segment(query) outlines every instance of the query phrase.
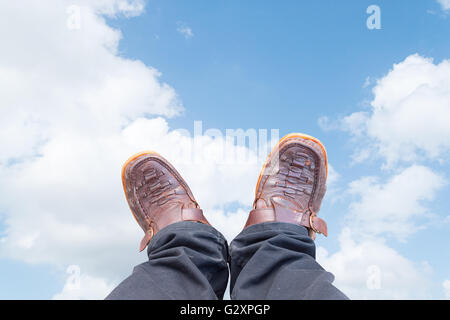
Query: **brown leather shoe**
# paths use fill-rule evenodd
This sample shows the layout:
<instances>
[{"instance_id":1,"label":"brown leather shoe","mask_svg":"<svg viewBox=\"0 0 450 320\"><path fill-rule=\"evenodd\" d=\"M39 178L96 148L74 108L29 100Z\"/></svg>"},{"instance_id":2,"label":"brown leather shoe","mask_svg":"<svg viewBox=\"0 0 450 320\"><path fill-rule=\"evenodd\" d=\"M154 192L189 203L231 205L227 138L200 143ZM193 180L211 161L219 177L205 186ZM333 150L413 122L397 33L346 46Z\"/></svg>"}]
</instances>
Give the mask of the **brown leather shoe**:
<instances>
[{"instance_id":1,"label":"brown leather shoe","mask_svg":"<svg viewBox=\"0 0 450 320\"><path fill-rule=\"evenodd\" d=\"M165 227L173 223L183 221L192 221L209 224L198 205L190 189L181 176L171 164L161 156L154 152L143 152L135 155L125 162L122 171L122 180L125 193L129 206L136 220L145 233L145 235L140 244L140 251L144 250L153 236L159 231Z\"/></svg>"},{"instance_id":2,"label":"brown leather shoe","mask_svg":"<svg viewBox=\"0 0 450 320\"><path fill-rule=\"evenodd\" d=\"M318 139L302 134L294 133L283 137L270 153L262 169L257 183L253 208L249 215L245 228L254 224L266 222L283 222L296 224L308 228L310 237L315 238L316 233L327 235L327 224L317 216L324 195L326 191L327 165L327 155L324 147Z\"/></svg>"}]
</instances>

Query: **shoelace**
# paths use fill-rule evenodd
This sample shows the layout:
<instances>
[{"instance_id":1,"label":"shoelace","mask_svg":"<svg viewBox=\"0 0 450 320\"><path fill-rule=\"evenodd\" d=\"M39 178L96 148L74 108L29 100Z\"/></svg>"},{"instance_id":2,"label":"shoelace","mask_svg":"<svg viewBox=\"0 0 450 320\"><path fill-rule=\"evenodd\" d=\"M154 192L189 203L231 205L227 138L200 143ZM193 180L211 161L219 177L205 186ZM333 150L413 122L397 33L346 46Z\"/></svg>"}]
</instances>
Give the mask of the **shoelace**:
<instances>
[{"instance_id":1,"label":"shoelace","mask_svg":"<svg viewBox=\"0 0 450 320\"><path fill-rule=\"evenodd\" d=\"M175 188L170 181L161 182L161 178L165 174L161 171L151 168L144 172L144 177L145 181L146 189L141 195L146 198L150 196L151 200L150 203L153 204L162 205L166 203L171 200L171 196L176 194Z\"/></svg>"},{"instance_id":2,"label":"shoelace","mask_svg":"<svg viewBox=\"0 0 450 320\"><path fill-rule=\"evenodd\" d=\"M289 155L283 154L280 159L280 167L277 174L283 176L282 179L277 179L277 181L282 180L282 183L276 182L274 187L280 187L284 189L283 192L285 196L294 199L296 195L305 193L310 196L312 187L314 179L314 164L308 159L308 154L297 150L294 155ZM311 188L306 187L311 184Z\"/></svg>"}]
</instances>

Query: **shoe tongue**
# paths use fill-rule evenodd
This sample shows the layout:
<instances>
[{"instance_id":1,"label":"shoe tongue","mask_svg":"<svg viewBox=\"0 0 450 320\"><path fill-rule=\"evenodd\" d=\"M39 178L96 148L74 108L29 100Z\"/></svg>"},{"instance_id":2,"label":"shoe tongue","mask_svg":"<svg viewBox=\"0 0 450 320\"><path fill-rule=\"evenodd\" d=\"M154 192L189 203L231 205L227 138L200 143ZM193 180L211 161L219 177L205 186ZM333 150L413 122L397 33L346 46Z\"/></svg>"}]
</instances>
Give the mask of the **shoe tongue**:
<instances>
[{"instance_id":1,"label":"shoe tongue","mask_svg":"<svg viewBox=\"0 0 450 320\"><path fill-rule=\"evenodd\" d=\"M159 207L161 211L166 212L179 212L180 215L183 208L183 203L176 201L171 201Z\"/></svg>"},{"instance_id":2,"label":"shoe tongue","mask_svg":"<svg viewBox=\"0 0 450 320\"><path fill-rule=\"evenodd\" d=\"M255 209L259 209L266 208L268 207L267 203L262 199L258 199L256 202L255 207Z\"/></svg>"},{"instance_id":3,"label":"shoe tongue","mask_svg":"<svg viewBox=\"0 0 450 320\"><path fill-rule=\"evenodd\" d=\"M197 208L197 206L194 202L190 201L187 205L183 206L183 210L184 208L188 208L192 209Z\"/></svg>"},{"instance_id":4,"label":"shoe tongue","mask_svg":"<svg viewBox=\"0 0 450 320\"><path fill-rule=\"evenodd\" d=\"M303 211L307 210L295 202L278 196L275 196L271 198L270 199L271 206L270 204L269 206L265 200L261 198L256 201L255 205L255 209L262 209L272 207L276 210L276 207L282 207L295 211Z\"/></svg>"},{"instance_id":5,"label":"shoe tongue","mask_svg":"<svg viewBox=\"0 0 450 320\"><path fill-rule=\"evenodd\" d=\"M306 210L306 208L304 208L300 205L295 202L278 196L275 196L271 198L271 201L275 210L277 206L278 206L295 211L299 211L301 212Z\"/></svg>"}]
</instances>

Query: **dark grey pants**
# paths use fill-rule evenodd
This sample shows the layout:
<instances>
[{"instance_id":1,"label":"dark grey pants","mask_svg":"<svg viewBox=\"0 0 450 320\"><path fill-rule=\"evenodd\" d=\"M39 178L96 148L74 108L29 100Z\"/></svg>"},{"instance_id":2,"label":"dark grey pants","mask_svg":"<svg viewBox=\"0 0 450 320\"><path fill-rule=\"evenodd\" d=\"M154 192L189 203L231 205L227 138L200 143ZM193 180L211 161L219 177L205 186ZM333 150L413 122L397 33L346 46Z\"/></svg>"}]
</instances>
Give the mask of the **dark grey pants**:
<instances>
[{"instance_id":1,"label":"dark grey pants","mask_svg":"<svg viewBox=\"0 0 450 320\"><path fill-rule=\"evenodd\" d=\"M264 223L251 226L242 231L231 243L229 250L225 238L211 226L193 222L180 222L168 226L155 235L148 247L149 261L135 267L133 273L113 290L105 299L222 299L227 286L229 274L228 263L231 270L230 289L232 299L348 299L345 295L332 285L334 278L332 274L324 270L315 260L315 244L308 235L306 228L286 223Z\"/></svg>"}]
</instances>

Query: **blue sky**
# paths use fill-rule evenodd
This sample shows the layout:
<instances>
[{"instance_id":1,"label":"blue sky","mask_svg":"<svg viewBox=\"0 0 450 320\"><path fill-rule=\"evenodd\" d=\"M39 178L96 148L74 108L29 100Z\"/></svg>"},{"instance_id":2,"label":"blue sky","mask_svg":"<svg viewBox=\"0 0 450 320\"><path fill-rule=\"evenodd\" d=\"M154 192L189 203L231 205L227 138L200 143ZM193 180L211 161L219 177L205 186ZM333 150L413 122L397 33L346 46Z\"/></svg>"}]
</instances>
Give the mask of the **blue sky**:
<instances>
[{"instance_id":1,"label":"blue sky","mask_svg":"<svg viewBox=\"0 0 450 320\"><path fill-rule=\"evenodd\" d=\"M408 1L379 1L382 11L382 30L371 31L366 28L366 9L372 1L348 1L344 3L333 1L285 1L281 4L273 2L249 2L218 1L189 3L181 1L150 1L145 14L129 20L115 20L110 23L122 30L123 38L119 47L121 55L141 60L163 72L162 78L173 86L182 98L187 110L184 117L177 119L182 127L196 119L206 119L212 128L235 127L239 115L239 127L275 127L287 132L298 129L298 118L283 115L301 109L303 118L309 118L301 124L309 133L317 128L315 119L330 112L339 116L359 109L358 104L370 95L370 90L360 90L366 78L383 76L397 62L416 52L440 60L445 59L450 47L448 40L448 19L439 15L428 14L427 10L440 10L434 1L423 1L413 4ZM187 24L194 32L194 37L185 40L176 30L179 23ZM277 113L272 112L273 107L279 108Z\"/></svg>"},{"instance_id":2,"label":"blue sky","mask_svg":"<svg viewBox=\"0 0 450 320\"><path fill-rule=\"evenodd\" d=\"M323 258L324 265L336 274L337 282L355 298L376 298L415 297L416 286L410 285L397 293L396 288L415 279L426 282L427 291L418 297L445 298L444 282L450 278L450 256L445 249L449 244L450 219L447 181L450 173L448 145L442 141L437 154L420 145L408 150L417 155L413 160L377 150L384 139L381 131L363 131L360 135L343 120L355 113L365 112L375 127L372 104L377 99L377 81L389 76L394 64L409 66L405 59L417 53L419 57L417 63L432 68L450 57L450 12L436 0L412 1L403 0L391 1L274 1L146 1L144 10L137 8L124 13L113 4L128 2L111 0L114 13L105 16L107 26L120 31L121 39L112 55L124 61L139 61L161 73L157 81L172 87L185 111L173 117L146 107L146 101L142 110L123 110L133 121L141 117L151 119L162 116L170 129L184 128L193 131L193 121L202 120L204 128L280 129L280 135L300 131L320 138L327 148L330 163L337 174L321 210L328 223L330 234L328 238L318 237L317 245L327 251ZM396 222L411 222L413 226L421 228L400 239L393 232L373 231L368 240L353 231L355 244L351 255L340 243L349 220L356 215L364 223L385 223L362 217L364 213L352 213L353 208L373 210L363 199L365 190L357 187L355 193L348 193L351 183L367 177L375 177L373 198L395 177L400 175L412 166L421 166L414 173L434 180L412 200L405 195L404 200L416 203L404 220L402 214ZM62 290L66 279L65 268L71 264L81 264L91 278L102 278L96 263L70 262L71 249L79 256L84 249L80 247L57 250L46 258L25 258L26 252L3 249L0 262L0 298L51 298ZM380 288L372 290L362 287L354 288L344 281L339 282L341 262L358 265L361 257L353 252L375 247L392 255L380 262L381 272L388 274ZM1 203L3 235L7 238L23 230L15 216L16 208L5 200ZM249 208L238 195L227 202L210 203L211 210L224 210L223 216L232 216L236 210ZM388 285L389 277L397 275L383 269L393 265L384 262L392 257L394 266L407 266L411 275L400 282ZM366 25L368 7L374 4L381 8L381 30L369 30ZM57 136L52 128L44 140L36 142L36 132L31 131L29 144L37 148L44 159L50 151L44 145ZM74 50L81 55L69 57L65 62L81 64L79 56L90 56L89 43ZM102 279L111 286L132 268L131 261L117 276L109 275ZM355 154L366 148L372 153L361 161L355 161ZM450 100L435 100L444 103L443 120L450 113ZM448 83L444 73L443 80L436 79L437 87L448 93L450 89L439 83ZM116 77L115 71L106 66L98 74ZM114 39L113 35L99 28L100 38L92 38L93 43L102 37ZM4 65L19 69L20 63L6 58ZM86 68L94 66L102 56L93 56ZM31 159L31 167L37 155L22 153L23 159ZM111 9L93 6L99 16ZM66 50L52 49L49 54L65 55ZM74 127L73 137L79 137L83 127ZM43 205L42 214L51 216L51 210ZM387 167L389 156L400 157ZM120 65L122 74L129 76L127 67ZM424 270L430 273L423 279L417 276ZM66 86L77 88L79 82L73 86L69 76ZM41 243L34 238L26 248ZM381 212L391 203L379 203ZM411 135L416 137L415 127L411 124ZM386 127L386 132L396 132L396 128ZM30 57L30 65L40 65ZM416 123L412 110L410 123ZM365 275L367 266L360 265ZM434 58L427 65L425 58ZM404 117L407 129L409 117ZM164 110L172 108L169 102ZM27 37L26 31L18 36ZM183 28L191 34L180 32ZM102 78L94 76L89 81ZM47 246L40 249L45 253Z\"/></svg>"},{"instance_id":3,"label":"blue sky","mask_svg":"<svg viewBox=\"0 0 450 320\"><path fill-rule=\"evenodd\" d=\"M201 2L171 1L151 1L145 14L130 20L111 22L124 33L119 52L125 56L141 60L163 72L162 79L175 87L187 109L184 115L170 122L172 126L191 129L194 120L203 120L204 126L218 128L279 128L282 135L295 131L302 131L320 137L326 146L333 166L342 176L341 183L346 184L361 175L380 175L386 179L390 174L379 170L380 163L376 161L350 166L352 143L345 132L323 132L316 121L322 116L337 118L361 110L371 98L373 84L363 89L367 76L374 80L383 76L397 63L414 53L433 58L438 62L450 57L450 20L442 12L436 1L406 1L286 1L282 3L253 1L242 2L224 1ZM448 243L447 228L435 228L421 231L406 243L395 243L394 247L411 259L439 261L435 268L437 279L448 276L450 268L450 256L438 248L444 243ZM332 249L339 224L343 222L339 217L346 208L345 202L326 206L332 230L337 230L331 238L318 242ZM366 27L367 7L373 4L380 5L382 16L382 30L370 30ZM439 201L431 204L433 212L448 216L448 189L442 189L437 197ZM180 22L193 29L194 36L185 40L175 29ZM436 244L430 249L430 242Z\"/></svg>"}]
</instances>

